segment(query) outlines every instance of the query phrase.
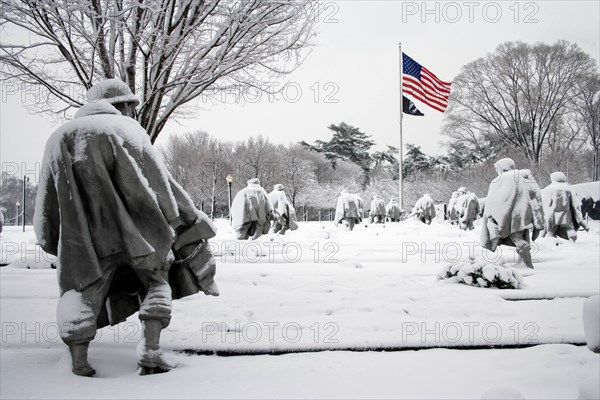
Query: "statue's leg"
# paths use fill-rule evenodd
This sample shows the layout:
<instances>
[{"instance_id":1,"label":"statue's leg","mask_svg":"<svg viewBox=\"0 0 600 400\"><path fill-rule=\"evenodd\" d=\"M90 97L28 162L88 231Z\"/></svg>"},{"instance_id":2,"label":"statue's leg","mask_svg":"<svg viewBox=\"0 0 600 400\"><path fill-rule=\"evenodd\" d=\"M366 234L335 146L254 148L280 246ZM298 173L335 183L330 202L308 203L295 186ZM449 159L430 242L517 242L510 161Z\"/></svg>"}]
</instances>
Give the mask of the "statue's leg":
<instances>
[{"instance_id":1,"label":"statue's leg","mask_svg":"<svg viewBox=\"0 0 600 400\"><path fill-rule=\"evenodd\" d=\"M574 228L570 227L565 227L565 231L568 238L570 240L574 242L577 240L577 233Z\"/></svg>"},{"instance_id":2,"label":"statue's leg","mask_svg":"<svg viewBox=\"0 0 600 400\"><path fill-rule=\"evenodd\" d=\"M72 373L81 376L94 376L96 371L88 364L88 353L89 343L95 338L97 325L97 318L101 309L113 275L114 270L80 291L69 290L64 293L58 301L57 316L61 339L69 348L72 361Z\"/></svg>"},{"instance_id":3,"label":"statue's leg","mask_svg":"<svg viewBox=\"0 0 600 400\"><path fill-rule=\"evenodd\" d=\"M280 224L278 222L274 222L273 221L272 226L270 230L270 233L277 234L281 228Z\"/></svg>"},{"instance_id":4,"label":"statue's leg","mask_svg":"<svg viewBox=\"0 0 600 400\"><path fill-rule=\"evenodd\" d=\"M529 233L526 231L521 231L510 234L510 238L515 245L516 251L522 258L522 260L527 267L532 269L534 268L530 251L530 247L529 241L525 240L524 235Z\"/></svg>"},{"instance_id":5,"label":"statue's leg","mask_svg":"<svg viewBox=\"0 0 600 400\"><path fill-rule=\"evenodd\" d=\"M280 220L279 225L279 229L277 233L284 235L287 230L289 230L289 218L288 214L283 214Z\"/></svg>"},{"instance_id":6,"label":"statue's leg","mask_svg":"<svg viewBox=\"0 0 600 400\"><path fill-rule=\"evenodd\" d=\"M490 217L486 218L483 223L487 226L487 232L489 235L489 251L496 251L501 239L498 225L494 219Z\"/></svg>"},{"instance_id":7,"label":"statue's leg","mask_svg":"<svg viewBox=\"0 0 600 400\"><path fill-rule=\"evenodd\" d=\"M248 237L253 240L259 237L263 233L258 229L260 228L258 222L259 221L254 221L250 222L246 222L249 224L248 231Z\"/></svg>"},{"instance_id":8,"label":"statue's leg","mask_svg":"<svg viewBox=\"0 0 600 400\"><path fill-rule=\"evenodd\" d=\"M279 222L275 222L273 228L273 233L280 234L283 228L283 225Z\"/></svg>"},{"instance_id":9,"label":"statue's leg","mask_svg":"<svg viewBox=\"0 0 600 400\"><path fill-rule=\"evenodd\" d=\"M271 221L255 221L254 224L255 228L253 229L253 233L250 239L252 240L256 240L264 234L268 234L271 225Z\"/></svg>"},{"instance_id":10,"label":"statue's leg","mask_svg":"<svg viewBox=\"0 0 600 400\"><path fill-rule=\"evenodd\" d=\"M138 349L139 359L138 363L141 368L141 375L160 373L169 371L170 367L163 359L159 344L161 331L169 324L171 317L172 300L171 299L171 290L166 278L166 271L160 271L154 272L145 278L143 272L137 271L143 282L148 285L148 291L141 304L139 315L143 329L143 337Z\"/></svg>"},{"instance_id":11,"label":"statue's leg","mask_svg":"<svg viewBox=\"0 0 600 400\"><path fill-rule=\"evenodd\" d=\"M289 225L284 225L280 227L282 228L278 231L279 234L284 235L286 231L290 230L289 229Z\"/></svg>"},{"instance_id":12,"label":"statue's leg","mask_svg":"<svg viewBox=\"0 0 600 400\"><path fill-rule=\"evenodd\" d=\"M235 228L234 229L236 236L237 240L246 240L250 237L249 230L251 226L252 222L247 222L242 225Z\"/></svg>"},{"instance_id":13,"label":"statue's leg","mask_svg":"<svg viewBox=\"0 0 600 400\"><path fill-rule=\"evenodd\" d=\"M350 219L348 218L344 218L342 219L342 223L344 226L345 230L350 230Z\"/></svg>"},{"instance_id":14,"label":"statue's leg","mask_svg":"<svg viewBox=\"0 0 600 400\"><path fill-rule=\"evenodd\" d=\"M88 377L94 376L96 372L88 363L88 355L89 341L84 343L72 344L69 345L69 350L71 355L72 363L72 372L76 375Z\"/></svg>"}]
</instances>

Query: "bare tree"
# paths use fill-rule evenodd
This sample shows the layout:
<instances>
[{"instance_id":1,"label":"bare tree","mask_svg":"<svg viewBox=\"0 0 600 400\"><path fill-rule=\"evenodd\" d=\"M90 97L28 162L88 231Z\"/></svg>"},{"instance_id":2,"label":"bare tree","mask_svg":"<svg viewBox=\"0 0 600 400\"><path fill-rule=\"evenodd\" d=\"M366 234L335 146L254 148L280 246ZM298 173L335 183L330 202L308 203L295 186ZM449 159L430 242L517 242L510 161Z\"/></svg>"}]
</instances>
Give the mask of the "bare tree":
<instances>
[{"instance_id":1,"label":"bare tree","mask_svg":"<svg viewBox=\"0 0 600 400\"><path fill-rule=\"evenodd\" d=\"M578 82L595 72L596 62L576 45L563 41L550 45L540 43L533 45L520 42L510 42L500 45L495 52L464 66L461 72L453 81L454 90L450 97L445 128L445 133L456 140L465 140L485 158L486 154L486 143L500 143L522 152L528 160L536 164L540 162L552 131L559 132L559 125L572 111L571 105L582 95L582 89Z\"/></svg>"},{"instance_id":2,"label":"bare tree","mask_svg":"<svg viewBox=\"0 0 600 400\"><path fill-rule=\"evenodd\" d=\"M217 211L217 203L226 203L227 186L225 178L232 168L231 164L232 144L228 142L222 142L203 131L196 131L170 137L165 148L161 149L164 156L167 167L173 176L188 192L196 204L203 208L205 202L211 205L208 213L213 219Z\"/></svg>"},{"instance_id":3,"label":"bare tree","mask_svg":"<svg viewBox=\"0 0 600 400\"><path fill-rule=\"evenodd\" d=\"M308 155L308 151L298 144L294 144L289 147L279 146L279 154L281 154L281 160L278 164L281 166L277 169L280 180L286 188L286 191L294 207L296 206L296 202L300 195L305 192L308 186L316 181L315 175L310 161Z\"/></svg>"},{"instance_id":4,"label":"bare tree","mask_svg":"<svg viewBox=\"0 0 600 400\"><path fill-rule=\"evenodd\" d=\"M270 142L269 139L260 135L256 137L249 137L246 141L237 143L234 150L235 168L240 179L239 183L244 186L247 179L254 178L259 178L262 186L267 187L274 184L276 173L276 169L278 168L277 147Z\"/></svg>"},{"instance_id":5,"label":"bare tree","mask_svg":"<svg viewBox=\"0 0 600 400\"><path fill-rule=\"evenodd\" d=\"M578 115L586 134L588 143L591 145L593 153L593 161L592 180L596 181L600 180L600 75L596 73L587 80L580 82L584 86L583 95L577 105Z\"/></svg>"},{"instance_id":6,"label":"bare tree","mask_svg":"<svg viewBox=\"0 0 600 400\"><path fill-rule=\"evenodd\" d=\"M0 0L3 13L0 22L6 34L0 47L1 78L12 84L39 88L35 96L28 97L30 106L34 111L65 114L70 108L82 106L82 93L102 78L120 77L142 98L137 118L154 142L171 116L188 116L193 100L201 96L212 98L225 90L251 88L273 92L274 82L269 82L292 71L300 65L315 33L315 0L75 0Z\"/></svg>"},{"instance_id":7,"label":"bare tree","mask_svg":"<svg viewBox=\"0 0 600 400\"><path fill-rule=\"evenodd\" d=\"M215 218L217 207L217 200L225 201L225 195L228 189L225 177L231 170L232 148L232 144L228 142L221 142L217 139L213 137L208 141L208 145L200 155L201 159L203 160L202 169L199 173L207 178L210 184L209 186L203 185L203 187L209 188L210 192L209 196L211 205L210 214L211 218Z\"/></svg>"},{"instance_id":8,"label":"bare tree","mask_svg":"<svg viewBox=\"0 0 600 400\"><path fill-rule=\"evenodd\" d=\"M166 166L175 179L190 195L195 204L199 206L210 197L204 192L206 184L205 179L206 175L203 169L205 161L204 162L203 152L208 146L211 139L207 132L201 131L197 131L179 135L174 135L170 137L165 147L161 150L164 157Z\"/></svg>"},{"instance_id":9,"label":"bare tree","mask_svg":"<svg viewBox=\"0 0 600 400\"><path fill-rule=\"evenodd\" d=\"M25 200L23 203L23 179L14 176L5 172L0 175L0 208L6 212L5 217L12 223L17 224L17 217L22 221L24 209L26 224L31 224L33 221L33 213L35 206L35 200L37 192L37 185L32 185L28 179L25 183ZM17 202L20 203L20 207L15 206Z\"/></svg>"}]
</instances>

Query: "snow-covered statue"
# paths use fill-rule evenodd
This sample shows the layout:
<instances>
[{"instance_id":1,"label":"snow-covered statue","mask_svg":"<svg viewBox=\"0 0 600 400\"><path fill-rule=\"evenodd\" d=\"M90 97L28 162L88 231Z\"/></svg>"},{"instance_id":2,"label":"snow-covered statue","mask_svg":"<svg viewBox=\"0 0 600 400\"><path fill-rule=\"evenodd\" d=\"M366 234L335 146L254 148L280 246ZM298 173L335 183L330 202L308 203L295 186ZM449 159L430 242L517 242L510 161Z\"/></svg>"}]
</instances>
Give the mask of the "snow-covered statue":
<instances>
[{"instance_id":1,"label":"snow-covered statue","mask_svg":"<svg viewBox=\"0 0 600 400\"><path fill-rule=\"evenodd\" d=\"M46 168L39 183L34 216L34 227L37 239L43 250L58 257L58 280L60 291L57 316L61 339L68 345L72 360L72 370L76 375L91 376L96 373L88 362L88 346L99 328L121 322L138 310L142 325L143 339L138 351L141 374L166 372L170 367L161 354L159 342L161 332L171 321L171 300L202 291L207 294L218 295L218 289L214 283L215 263L207 248L207 240L216 234L216 228L205 214L195 208L187 193L173 180L145 131L132 116L138 101L125 83L115 78L95 84L87 93L88 102L77 111L73 120L59 127L47 141L42 165Z\"/></svg>"},{"instance_id":2,"label":"snow-covered statue","mask_svg":"<svg viewBox=\"0 0 600 400\"><path fill-rule=\"evenodd\" d=\"M480 211L479 204L477 196L473 193L469 192L465 190L464 194L460 195L456 200L455 208L457 213L458 218L459 226L462 230L470 230L474 229L473 223L478 217Z\"/></svg>"},{"instance_id":3,"label":"snow-covered statue","mask_svg":"<svg viewBox=\"0 0 600 400\"><path fill-rule=\"evenodd\" d=\"M275 184L273 191L268 194L269 198L272 203L274 211L274 220L271 229L272 233L277 233L283 235L288 230L296 230L298 227L295 210L293 206L288 199L285 192L285 187L281 184Z\"/></svg>"},{"instance_id":4,"label":"snow-covered statue","mask_svg":"<svg viewBox=\"0 0 600 400\"><path fill-rule=\"evenodd\" d=\"M356 200L358 207L359 221L357 222L361 223L364 217L364 203L362 198L359 193L354 193L354 196Z\"/></svg>"},{"instance_id":5,"label":"snow-covered statue","mask_svg":"<svg viewBox=\"0 0 600 400\"><path fill-rule=\"evenodd\" d=\"M336 227L340 222L344 225L346 229L352 231L355 225L361 222L360 210L358 201L356 196L343 189L337 201L335 217Z\"/></svg>"},{"instance_id":6,"label":"snow-covered statue","mask_svg":"<svg viewBox=\"0 0 600 400\"><path fill-rule=\"evenodd\" d=\"M447 210L447 217L451 224L453 224L453 225L458 223L458 213L456 207L456 202L459 196L459 192L458 191L454 191L451 196L448 203Z\"/></svg>"},{"instance_id":7,"label":"snow-covered statue","mask_svg":"<svg viewBox=\"0 0 600 400\"><path fill-rule=\"evenodd\" d=\"M550 175L551 183L542 192L542 196L546 221L545 229L548 236L554 237L558 236L564 239L575 241L577 238L577 230L581 227L588 231L589 229L582 215L579 200L567 182L565 174L561 172L555 172Z\"/></svg>"},{"instance_id":8,"label":"snow-covered statue","mask_svg":"<svg viewBox=\"0 0 600 400\"><path fill-rule=\"evenodd\" d=\"M513 245L527 267L533 268L530 250L530 239L535 240L543 229L544 225L544 216L541 192L530 171L526 169L520 170L514 170L514 161L507 157L496 162L495 166L498 176L491 182L486 200L480 240L482 247L494 252L498 245Z\"/></svg>"},{"instance_id":9,"label":"snow-covered statue","mask_svg":"<svg viewBox=\"0 0 600 400\"><path fill-rule=\"evenodd\" d=\"M395 198L391 198L389 203L386 206L386 212L387 216L391 222L399 222L401 217L401 210L399 204Z\"/></svg>"},{"instance_id":10,"label":"snow-covered statue","mask_svg":"<svg viewBox=\"0 0 600 400\"><path fill-rule=\"evenodd\" d=\"M418 199L414 206L413 213L424 223L430 225L432 221L436 214L434 201L428 193L425 193L422 197Z\"/></svg>"},{"instance_id":11,"label":"snow-covered statue","mask_svg":"<svg viewBox=\"0 0 600 400\"><path fill-rule=\"evenodd\" d=\"M370 211L369 215L372 223L385 223L386 211L384 200L377 195L375 195L371 203L370 207Z\"/></svg>"},{"instance_id":12,"label":"snow-covered statue","mask_svg":"<svg viewBox=\"0 0 600 400\"><path fill-rule=\"evenodd\" d=\"M268 233L271 226L271 221L275 220L273 206L266 191L261 187L259 178L253 178L247 181L247 186L239 191L236 195L232 203L231 216L232 214L232 222L236 235L237 239L245 240L250 238L254 240L263 235Z\"/></svg>"}]
</instances>

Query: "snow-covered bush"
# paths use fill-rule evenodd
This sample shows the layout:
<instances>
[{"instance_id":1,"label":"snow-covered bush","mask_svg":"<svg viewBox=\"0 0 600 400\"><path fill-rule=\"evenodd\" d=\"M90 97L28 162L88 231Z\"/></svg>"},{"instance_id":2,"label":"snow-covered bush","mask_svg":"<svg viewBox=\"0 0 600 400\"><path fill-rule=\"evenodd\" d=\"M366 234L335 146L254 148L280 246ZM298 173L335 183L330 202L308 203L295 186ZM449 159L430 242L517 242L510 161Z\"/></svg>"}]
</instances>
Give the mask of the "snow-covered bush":
<instances>
[{"instance_id":1,"label":"snow-covered bush","mask_svg":"<svg viewBox=\"0 0 600 400\"><path fill-rule=\"evenodd\" d=\"M483 259L475 262L471 261L467 262L463 261L453 264L448 265L438 274L437 279L442 280L447 279L452 282L462 283L473 286L486 287L493 287L503 289L517 289L522 287L523 283L523 279L517 270L497 264L492 264L486 263Z\"/></svg>"}]
</instances>

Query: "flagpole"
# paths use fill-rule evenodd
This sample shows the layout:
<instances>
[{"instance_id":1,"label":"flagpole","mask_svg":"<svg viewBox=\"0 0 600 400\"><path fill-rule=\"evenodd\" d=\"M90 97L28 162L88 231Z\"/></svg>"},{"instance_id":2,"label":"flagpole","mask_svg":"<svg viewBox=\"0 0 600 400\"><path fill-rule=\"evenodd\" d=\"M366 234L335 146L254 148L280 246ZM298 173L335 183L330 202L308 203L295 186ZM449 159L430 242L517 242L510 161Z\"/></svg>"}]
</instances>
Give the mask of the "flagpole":
<instances>
[{"instance_id":1,"label":"flagpole","mask_svg":"<svg viewBox=\"0 0 600 400\"><path fill-rule=\"evenodd\" d=\"M404 208L403 199L403 151L402 128L403 108L402 85L402 75L403 70L402 59L402 51L401 42L399 42L399 70L400 80L399 79L400 86L400 94L399 98L400 104L399 111L400 109L399 128L399 140L400 144L399 151L399 206L401 210Z\"/></svg>"}]
</instances>

